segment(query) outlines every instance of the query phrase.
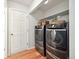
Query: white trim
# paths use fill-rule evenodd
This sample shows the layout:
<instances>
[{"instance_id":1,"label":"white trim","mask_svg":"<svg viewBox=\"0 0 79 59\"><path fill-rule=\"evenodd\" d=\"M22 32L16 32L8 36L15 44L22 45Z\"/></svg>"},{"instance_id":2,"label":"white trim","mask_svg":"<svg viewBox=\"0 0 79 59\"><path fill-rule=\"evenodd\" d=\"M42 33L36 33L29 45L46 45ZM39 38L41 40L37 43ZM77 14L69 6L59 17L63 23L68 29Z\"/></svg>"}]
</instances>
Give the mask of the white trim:
<instances>
[{"instance_id":1,"label":"white trim","mask_svg":"<svg viewBox=\"0 0 79 59\"><path fill-rule=\"evenodd\" d=\"M10 10L21 12L25 14L27 15L25 16L29 15L29 13L19 9L13 8L7 8ZM26 9L26 11L27 11L27 10Z\"/></svg>"},{"instance_id":2,"label":"white trim","mask_svg":"<svg viewBox=\"0 0 79 59\"><path fill-rule=\"evenodd\" d=\"M34 49L36 47L29 47L31 48L27 48L27 50Z\"/></svg>"}]
</instances>

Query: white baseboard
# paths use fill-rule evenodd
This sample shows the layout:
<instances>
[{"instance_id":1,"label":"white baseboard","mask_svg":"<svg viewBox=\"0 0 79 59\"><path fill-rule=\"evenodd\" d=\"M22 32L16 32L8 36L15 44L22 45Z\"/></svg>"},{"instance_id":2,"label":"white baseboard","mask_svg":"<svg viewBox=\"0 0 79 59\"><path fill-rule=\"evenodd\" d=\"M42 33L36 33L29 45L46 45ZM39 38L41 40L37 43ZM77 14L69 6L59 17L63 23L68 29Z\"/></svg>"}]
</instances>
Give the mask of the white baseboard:
<instances>
[{"instance_id":1,"label":"white baseboard","mask_svg":"<svg viewBox=\"0 0 79 59\"><path fill-rule=\"evenodd\" d=\"M33 49L36 47L31 47L29 48L28 49L28 50Z\"/></svg>"}]
</instances>

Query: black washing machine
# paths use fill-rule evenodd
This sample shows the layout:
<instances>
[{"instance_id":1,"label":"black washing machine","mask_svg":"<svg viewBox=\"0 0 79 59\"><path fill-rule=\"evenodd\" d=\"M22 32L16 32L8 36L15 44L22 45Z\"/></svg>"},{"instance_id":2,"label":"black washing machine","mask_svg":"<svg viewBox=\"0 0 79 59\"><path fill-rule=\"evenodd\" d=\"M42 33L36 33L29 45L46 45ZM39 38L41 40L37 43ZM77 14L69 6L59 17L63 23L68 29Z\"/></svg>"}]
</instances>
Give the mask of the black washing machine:
<instances>
[{"instance_id":1,"label":"black washing machine","mask_svg":"<svg viewBox=\"0 0 79 59\"><path fill-rule=\"evenodd\" d=\"M68 45L69 47L68 41L69 43L68 31L66 27L67 27L67 23L63 23L65 24L56 25L58 24L53 25L55 24L51 25L47 25L46 34L46 55L47 59L67 59L69 58L68 54L69 55L68 49L69 51Z\"/></svg>"}]
</instances>

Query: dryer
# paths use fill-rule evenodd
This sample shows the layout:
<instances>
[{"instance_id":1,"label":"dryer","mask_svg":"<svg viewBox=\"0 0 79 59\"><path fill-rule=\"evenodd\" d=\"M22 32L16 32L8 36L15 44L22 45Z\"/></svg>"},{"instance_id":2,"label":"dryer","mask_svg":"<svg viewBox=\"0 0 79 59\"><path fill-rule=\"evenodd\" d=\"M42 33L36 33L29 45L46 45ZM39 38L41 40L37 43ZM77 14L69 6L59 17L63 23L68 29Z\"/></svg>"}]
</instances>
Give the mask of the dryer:
<instances>
[{"instance_id":1,"label":"dryer","mask_svg":"<svg viewBox=\"0 0 79 59\"><path fill-rule=\"evenodd\" d=\"M45 32L46 34L46 30L45 26L42 28L43 27L39 28L35 28L35 47L36 49L41 55L46 56L46 43L45 45L46 42L45 35L46 37Z\"/></svg>"}]
</instances>

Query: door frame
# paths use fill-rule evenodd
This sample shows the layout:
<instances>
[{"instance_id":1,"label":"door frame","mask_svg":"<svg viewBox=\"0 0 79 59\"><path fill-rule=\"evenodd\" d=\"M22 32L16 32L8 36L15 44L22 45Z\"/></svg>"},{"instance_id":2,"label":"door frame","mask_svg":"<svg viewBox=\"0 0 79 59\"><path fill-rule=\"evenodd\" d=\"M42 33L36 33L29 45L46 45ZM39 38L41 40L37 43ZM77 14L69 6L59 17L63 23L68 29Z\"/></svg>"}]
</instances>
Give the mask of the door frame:
<instances>
[{"instance_id":1,"label":"door frame","mask_svg":"<svg viewBox=\"0 0 79 59\"><path fill-rule=\"evenodd\" d=\"M24 13L26 16L27 18L28 13L25 12L21 10L12 8L7 8L7 26L6 24L7 30L7 42L6 40L7 44L7 56L11 56L12 55L11 52L11 40L8 39L11 39L11 37L9 33L9 10L12 10ZM29 39L28 41L29 37L27 40L27 51L29 48L29 43L28 45ZM29 31L27 32L28 34L28 38L29 36ZM30 24L30 23L29 22L29 24ZM9 38L9 36L10 36L10 37ZM9 49L10 49L10 50L9 51Z\"/></svg>"}]
</instances>

